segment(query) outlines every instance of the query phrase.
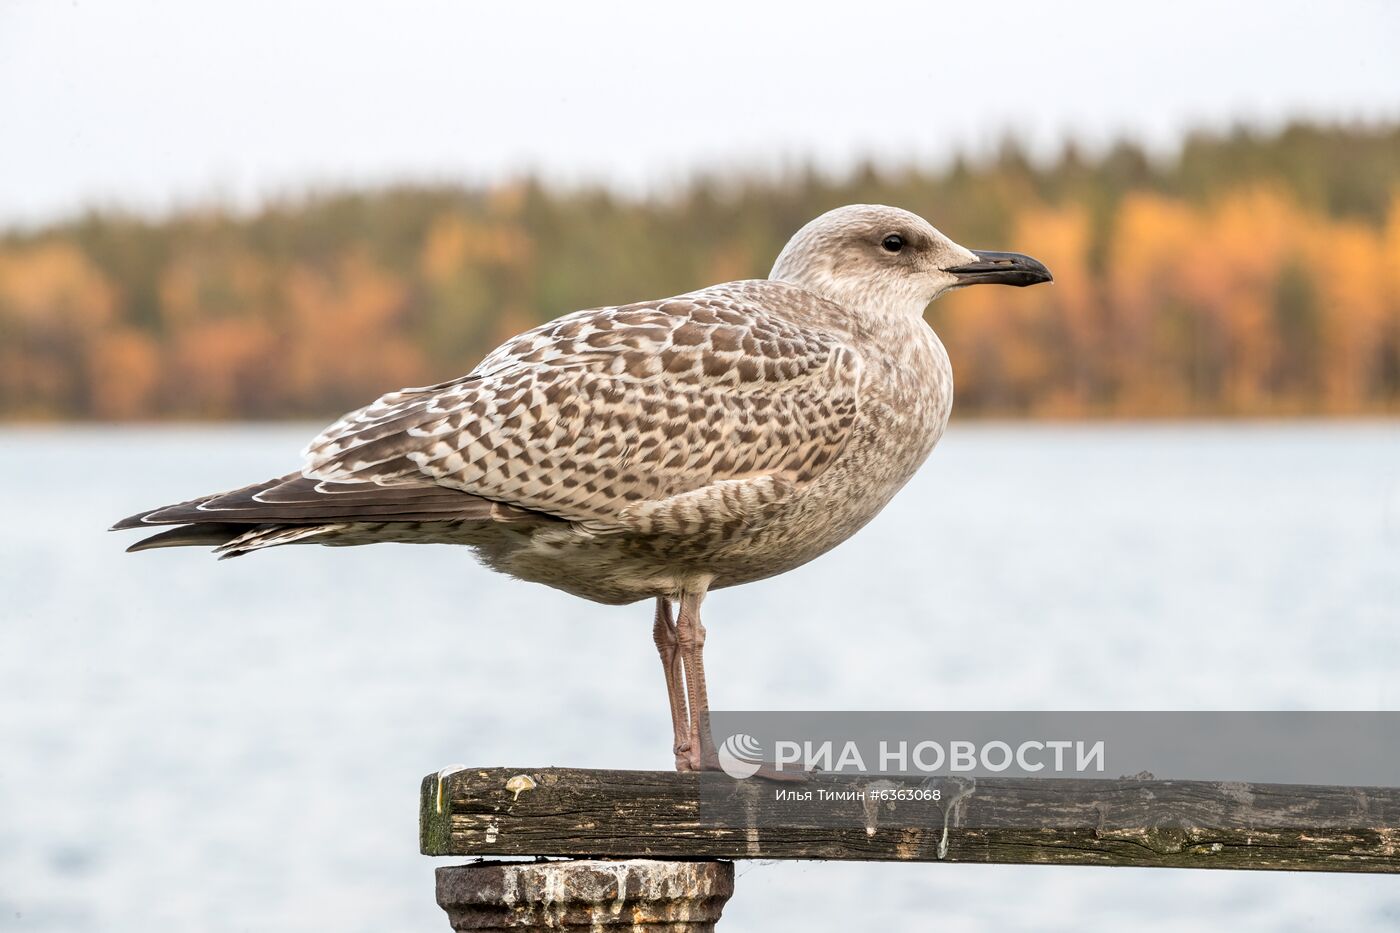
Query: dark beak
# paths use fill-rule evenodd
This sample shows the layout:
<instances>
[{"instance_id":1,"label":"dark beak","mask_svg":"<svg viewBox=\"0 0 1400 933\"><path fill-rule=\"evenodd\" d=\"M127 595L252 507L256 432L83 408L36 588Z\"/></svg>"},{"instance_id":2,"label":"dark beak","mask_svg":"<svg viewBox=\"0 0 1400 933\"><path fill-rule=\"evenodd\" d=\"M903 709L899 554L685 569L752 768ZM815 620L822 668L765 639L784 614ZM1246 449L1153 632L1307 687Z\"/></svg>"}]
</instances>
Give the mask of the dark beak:
<instances>
[{"instance_id":1,"label":"dark beak","mask_svg":"<svg viewBox=\"0 0 1400 933\"><path fill-rule=\"evenodd\" d=\"M1054 281L1051 273L1044 264L1028 256L1019 253L973 250L977 261L945 270L957 277L957 287L979 284L999 284L1021 287Z\"/></svg>"}]
</instances>

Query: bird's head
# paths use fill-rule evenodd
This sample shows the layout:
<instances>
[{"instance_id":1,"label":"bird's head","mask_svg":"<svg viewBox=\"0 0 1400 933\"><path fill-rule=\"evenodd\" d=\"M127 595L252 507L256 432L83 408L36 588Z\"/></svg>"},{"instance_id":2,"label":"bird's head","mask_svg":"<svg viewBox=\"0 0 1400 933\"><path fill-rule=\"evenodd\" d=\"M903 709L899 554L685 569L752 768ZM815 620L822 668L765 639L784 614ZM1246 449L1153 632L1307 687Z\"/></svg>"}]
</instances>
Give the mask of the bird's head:
<instances>
[{"instance_id":1,"label":"bird's head","mask_svg":"<svg viewBox=\"0 0 1400 933\"><path fill-rule=\"evenodd\" d=\"M971 250L952 241L922 218L902 209L878 205L850 205L824 213L797 232L781 252L768 278L793 283L846 307L921 315L927 304L947 291L975 284L1029 285L1052 281L1051 273L1042 263L1023 254Z\"/></svg>"}]
</instances>

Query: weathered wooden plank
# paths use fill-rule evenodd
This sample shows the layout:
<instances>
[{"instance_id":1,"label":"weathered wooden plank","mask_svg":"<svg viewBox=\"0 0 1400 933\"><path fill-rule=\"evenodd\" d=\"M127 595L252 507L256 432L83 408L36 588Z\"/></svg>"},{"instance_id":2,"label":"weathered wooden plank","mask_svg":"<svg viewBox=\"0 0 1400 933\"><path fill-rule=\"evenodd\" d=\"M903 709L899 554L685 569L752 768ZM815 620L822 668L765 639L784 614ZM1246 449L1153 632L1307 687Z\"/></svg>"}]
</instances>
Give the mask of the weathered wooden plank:
<instances>
[{"instance_id":1,"label":"weathered wooden plank","mask_svg":"<svg viewBox=\"0 0 1400 933\"><path fill-rule=\"evenodd\" d=\"M420 822L422 852L429 855L880 860L1063 864L1400 873L1400 789L1155 780L997 779L896 780L823 774L797 785L756 779L738 782L720 774L564 769L484 768L429 776L423 780ZM809 805L794 804L791 795L810 792L849 798ZM895 791L938 790L938 800L889 799Z\"/></svg>"}]
</instances>

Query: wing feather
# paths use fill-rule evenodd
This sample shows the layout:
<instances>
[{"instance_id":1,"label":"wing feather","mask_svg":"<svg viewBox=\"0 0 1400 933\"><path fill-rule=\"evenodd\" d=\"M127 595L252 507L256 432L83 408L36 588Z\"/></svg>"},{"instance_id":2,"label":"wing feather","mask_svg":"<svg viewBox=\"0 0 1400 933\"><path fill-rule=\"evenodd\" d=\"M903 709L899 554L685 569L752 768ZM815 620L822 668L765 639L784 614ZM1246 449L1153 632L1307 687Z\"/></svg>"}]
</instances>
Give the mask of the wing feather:
<instances>
[{"instance_id":1,"label":"wing feather","mask_svg":"<svg viewBox=\"0 0 1400 933\"><path fill-rule=\"evenodd\" d=\"M115 524L113 530L172 524L230 525L291 524L305 525L334 521L551 521L551 518L440 485L425 483L415 486L382 487L375 484L323 482L295 473L229 492L211 495L137 514Z\"/></svg>"},{"instance_id":2,"label":"wing feather","mask_svg":"<svg viewBox=\"0 0 1400 933\"><path fill-rule=\"evenodd\" d=\"M393 392L330 426L307 447L303 475L322 482L390 487L431 485L574 521L605 524L640 503L655 503L717 483L768 477L797 486L814 480L841 455L855 420L862 362L835 332L810 319L815 296L781 283L761 281L721 286L673 299L573 313L516 337L492 353L467 377L434 386Z\"/></svg>"}]
</instances>

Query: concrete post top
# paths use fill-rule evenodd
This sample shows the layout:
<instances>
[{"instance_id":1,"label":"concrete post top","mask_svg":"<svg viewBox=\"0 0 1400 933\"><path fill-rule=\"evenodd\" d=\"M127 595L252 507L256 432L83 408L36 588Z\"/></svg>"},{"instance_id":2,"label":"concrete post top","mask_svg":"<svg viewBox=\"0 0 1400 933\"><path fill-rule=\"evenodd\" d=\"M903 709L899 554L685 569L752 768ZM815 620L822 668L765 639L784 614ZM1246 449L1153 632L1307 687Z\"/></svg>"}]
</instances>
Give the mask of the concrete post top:
<instances>
[{"instance_id":1,"label":"concrete post top","mask_svg":"<svg viewBox=\"0 0 1400 933\"><path fill-rule=\"evenodd\" d=\"M437 869L437 901L448 914L454 930L458 933L526 929L644 931L648 933L705 933L712 930L733 890L733 862L721 861L683 861L636 859L501 862L491 861Z\"/></svg>"}]
</instances>

